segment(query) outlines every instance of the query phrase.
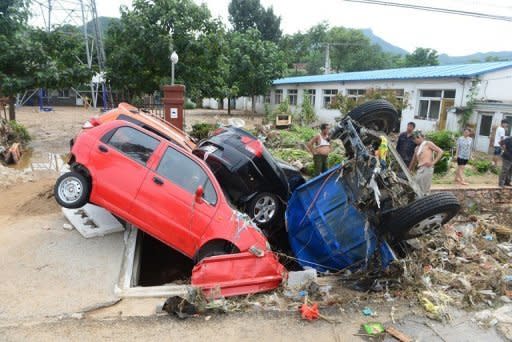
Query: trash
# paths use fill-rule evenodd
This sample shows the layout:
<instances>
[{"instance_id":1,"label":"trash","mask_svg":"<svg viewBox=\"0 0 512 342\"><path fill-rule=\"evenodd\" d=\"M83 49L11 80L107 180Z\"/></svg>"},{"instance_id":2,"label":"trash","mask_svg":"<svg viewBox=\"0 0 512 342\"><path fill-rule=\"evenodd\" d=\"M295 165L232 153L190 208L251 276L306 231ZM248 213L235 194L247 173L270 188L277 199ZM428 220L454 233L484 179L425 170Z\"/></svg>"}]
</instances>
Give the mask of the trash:
<instances>
[{"instance_id":1,"label":"trash","mask_svg":"<svg viewBox=\"0 0 512 342\"><path fill-rule=\"evenodd\" d=\"M398 329L392 326L389 327L385 329L386 332L398 340L402 342L411 342L414 340L411 337L398 330Z\"/></svg>"},{"instance_id":2,"label":"trash","mask_svg":"<svg viewBox=\"0 0 512 342\"><path fill-rule=\"evenodd\" d=\"M487 327L492 326L498 323L498 321L490 310L482 310L484 311L477 312L474 316L474 318L480 326Z\"/></svg>"},{"instance_id":3,"label":"trash","mask_svg":"<svg viewBox=\"0 0 512 342\"><path fill-rule=\"evenodd\" d=\"M174 296L167 299L163 305L162 309L172 315L173 314L181 319L185 319L191 317L196 316L199 314L198 310L196 306L185 299L178 296Z\"/></svg>"},{"instance_id":4,"label":"trash","mask_svg":"<svg viewBox=\"0 0 512 342\"><path fill-rule=\"evenodd\" d=\"M249 252L238 253L214 256L205 258L192 269L191 285L202 289L206 297L213 298L233 296L267 291L275 289L281 284L283 277L286 277L286 271L283 265L280 264L275 254L271 252L266 252L263 257L258 257Z\"/></svg>"},{"instance_id":5,"label":"trash","mask_svg":"<svg viewBox=\"0 0 512 342\"><path fill-rule=\"evenodd\" d=\"M493 316L497 319L499 323L512 323L512 305L508 304L494 311Z\"/></svg>"},{"instance_id":6,"label":"trash","mask_svg":"<svg viewBox=\"0 0 512 342\"><path fill-rule=\"evenodd\" d=\"M489 235L485 235L484 238L484 239L488 241L492 241L494 239L492 235L488 234Z\"/></svg>"},{"instance_id":7,"label":"trash","mask_svg":"<svg viewBox=\"0 0 512 342\"><path fill-rule=\"evenodd\" d=\"M369 335L374 336L376 336L382 334L385 330L382 324L380 323L374 322L370 322L372 323L366 323L362 325L363 330Z\"/></svg>"},{"instance_id":8,"label":"trash","mask_svg":"<svg viewBox=\"0 0 512 342\"><path fill-rule=\"evenodd\" d=\"M510 298L508 299L512 298L512 275L507 275L503 277L503 291L506 297Z\"/></svg>"},{"instance_id":9,"label":"trash","mask_svg":"<svg viewBox=\"0 0 512 342\"><path fill-rule=\"evenodd\" d=\"M431 314L435 316L433 317L439 317L440 315L440 308L438 305L434 305L428 298L423 297L419 299L421 300L420 301L426 311Z\"/></svg>"},{"instance_id":10,"label":"trash","mask_svg":"<svg viewBox=\"0 0 512 342\"><path fill-rule=\"evenodd\" d=\"M362 311L363 315L366 316L376 316L376 314L371 308L367 307L365 307Z\"/></svg>"},{"instance_id":11,"label":"trash","mask_svg":"<svg viewBox=\"0 0 512 342\"><path fill-rule=\"evenodd\" d=\"M290 288L302 288L317 280L317 270L309 268L303 271L294 271L288 272L287 287Z\"/></svg>"},{"instance_id":12,"label":"trash","mask_svg":"<svg viewBox=\"0 0 512 342\"><path fill-rule=\"evenodd\" d=\"M229 118L228 120L228 124L237 128L243 128L245 125L246 124L244 120L240 118Z\"/></svg>"},{"instance_id":13,"label":"trash","mask_svg":"<svg viewBox=\"0 0 512 342\"><path fill-rule=\"evenodd\" d=\"M301 314L302 319L311 321L314 320L319 319L320 315L318 307L318 303L313 303L310 307L306 302L307 302L307 298L306 297L305 301L301 306L299 310Z\"/></svg>"},{"instance_id":14,"label":"trash","mask_svg":"<svg viewBox=\"0 0 512 342\"><path fill-rule=\"evenodd\" d=\"M72 225L67 223L64 223L63 225L63 229L68 230L72 230L74 229Z\"/></svg>"}]
</instances>

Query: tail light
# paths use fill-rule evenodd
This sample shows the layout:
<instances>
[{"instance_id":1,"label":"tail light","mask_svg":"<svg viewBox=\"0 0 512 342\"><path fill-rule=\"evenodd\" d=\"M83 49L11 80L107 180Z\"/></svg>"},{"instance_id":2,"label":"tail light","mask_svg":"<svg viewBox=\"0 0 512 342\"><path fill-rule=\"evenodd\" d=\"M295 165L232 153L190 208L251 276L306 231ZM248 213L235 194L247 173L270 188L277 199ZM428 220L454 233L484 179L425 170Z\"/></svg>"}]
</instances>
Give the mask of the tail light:
<instances>
[{"instance_id":1,"label":"tail light","mask_svg":"<svg viewBox=\"0 0 512 342\"><path fill-rule=\"evenodd\" d=\"M95 127L100 125L102 123L94 117L92 117L92 118L85 122L82 127L83 129L87 129Z\"/></svg>"},{"instance_id":2,"label":"tail light","mask_svg":"<svg viewBox=\"0 0 512 342\"><path fill-rule=\"evenodd\" d=\"M242 136L241 138L241 142L245 145L245 149L257 157L261 157L263 153L263 146L262 142L256 139L252 139L252 138L246 136Z\"/></svg>"}]
</instances>

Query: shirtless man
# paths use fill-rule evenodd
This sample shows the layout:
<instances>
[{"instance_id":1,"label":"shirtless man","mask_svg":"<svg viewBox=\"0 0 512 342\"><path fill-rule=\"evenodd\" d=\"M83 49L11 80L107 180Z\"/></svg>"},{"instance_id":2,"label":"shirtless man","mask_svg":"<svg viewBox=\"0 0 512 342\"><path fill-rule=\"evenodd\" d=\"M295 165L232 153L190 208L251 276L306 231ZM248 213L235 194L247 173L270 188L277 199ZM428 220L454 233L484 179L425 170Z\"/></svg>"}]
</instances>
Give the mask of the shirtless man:
<instances>
[{"instance_id":1,"label":"shirtless man","mask_svg":"<svg viewBox=\"0 0 512 342\"><path fill-rule=\"evenodd\" d=\"M329 125L325 123L320 125L320 133L311 139L307 144L308 150L312 153L313 157L315 173L314 176L316 176L326 171L327 169L327 163L328 155L331 149L329 139Z\"/></svg>"},{"instance_id":2,"label":"shirtless man","mask_svg":"<svg viewBox=\"0 0 512 342\"><path fill-rule=\"evenodd\" d=\"M443 150L431 142L426 140L422 132L417 130L412 133L417 146L414 153L413 158L409 166L409 168L412 172L417 163L417 170L414 178L423 194L429 194L433 175L434 165L442 158ZM433 157L435 152L435 158Z\"/></svg>"}]
</instances>

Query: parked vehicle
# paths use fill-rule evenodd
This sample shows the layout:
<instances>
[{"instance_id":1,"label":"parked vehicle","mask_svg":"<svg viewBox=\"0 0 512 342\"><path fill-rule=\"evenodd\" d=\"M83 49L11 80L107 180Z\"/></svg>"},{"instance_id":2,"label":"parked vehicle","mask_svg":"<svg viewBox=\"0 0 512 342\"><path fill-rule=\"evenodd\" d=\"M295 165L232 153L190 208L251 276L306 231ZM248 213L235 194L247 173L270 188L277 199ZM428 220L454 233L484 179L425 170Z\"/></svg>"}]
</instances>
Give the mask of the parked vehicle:
<instances>
[{"instance_id":1,"label":"parked vehicle","mask_svg":"<svg viewBox=\"0 0 512 342\"><path fill-rule=\"evenodd\" d=\"M172 142L189 151L192 151L196 146L194 139L182 130L171 124L155 116L149 115L147 112L141 111L128 103L122 102L115 108L101 115L92 118L84 123L82 129L86 130L114 120L121 120L128 121Z\"/></svg>"},{"instance_id":2,"label":"parked vehicle","mask_svg":"<svg viewBox=\"0 0 512 342\"><path fill-rule=\"evenodd\" d=\"M218 182L213 173L204 162L185 149L154 133L139 126L123 120L114 120L83 131L78 135L72 148L70 161L71 171L59 177L54 188L54 195L60 205L67 208L80 208L88 202L103 207L117 216L133 224L152 236L196 261L214 255L243 252L261 253L269 250L269 246L263 234L239 213L230 207Z\"/></svg>"},{"instance_id":3,"label":"parked vehicle","mask_svg":"<svg viewBox=\"0 0 512 342\"><path fill-rule=\"evenodd\" d=\"M212 136L200 142L193 153L206 162L215 175L231 202L250 216L258 226L265 228L282 225L284 210L291 192L305 181L299 170L284 162L275 160L260 141L254 136L243 129L232 127L223 127L216 130Z\"/></svg>"},{"instance_id":4,"label":"parked vehicle","mask_svg":"<svg viewBox=\"0 0 512 342\"><path fill-rule=\"evenodd\" d=\"M374 146L378 146L384 133L362 127L349 116L345 116L331 132L331 139L341 139L345 148L347 160L297 188L289 201L286 216L290 244L301 265L314 267L321 271L374 266L384 267L395 259L395 248L399 247L401 241L432 233L456 215L460 208L458 200L452 193L446 192L423 196L419 191L407 168L393 146L388 146L389 154L384 164L375 155ZM392 127L391 122L383 121L381 116L378 120L372 120L371 113L366 113L366 119L383 127Z\"/></svg>"}]
</instances>

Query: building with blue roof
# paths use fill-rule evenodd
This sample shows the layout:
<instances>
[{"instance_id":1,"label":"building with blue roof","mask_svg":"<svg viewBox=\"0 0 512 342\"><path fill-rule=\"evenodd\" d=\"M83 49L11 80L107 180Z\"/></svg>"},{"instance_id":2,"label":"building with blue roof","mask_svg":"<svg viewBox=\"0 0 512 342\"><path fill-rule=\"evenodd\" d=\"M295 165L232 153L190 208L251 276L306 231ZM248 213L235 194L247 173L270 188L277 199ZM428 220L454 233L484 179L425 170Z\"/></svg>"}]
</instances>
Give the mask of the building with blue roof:
<instances>
[{"instance_id":1,"label":"building with blue roof","mask_svg":"<svg viewBox=\"0 0 512 342\"><path fill-rule=\"evenodd\" d=\"M339 110L331 108L330 104L338 94L355 99L362 96L370 89L384 89L392 91L409 104L402 110L400 130L404 130L408 122L414 121L419 129L426 131L445 129L456 131L461 129L459 120L470 99L477 103L469 124L476 130L475 149L487 152L492 145L494 131L502 119L508 119L512 124L512 61L482 63L404 68L292 77L278 79L273 82L270 94L260 98L256 106L263 113L264 102L274 107L287 98L292 107L292 111L299 111L304 97L309 97L321 121L331 122L341 114Z\"/></svg>"}]
</instances>

